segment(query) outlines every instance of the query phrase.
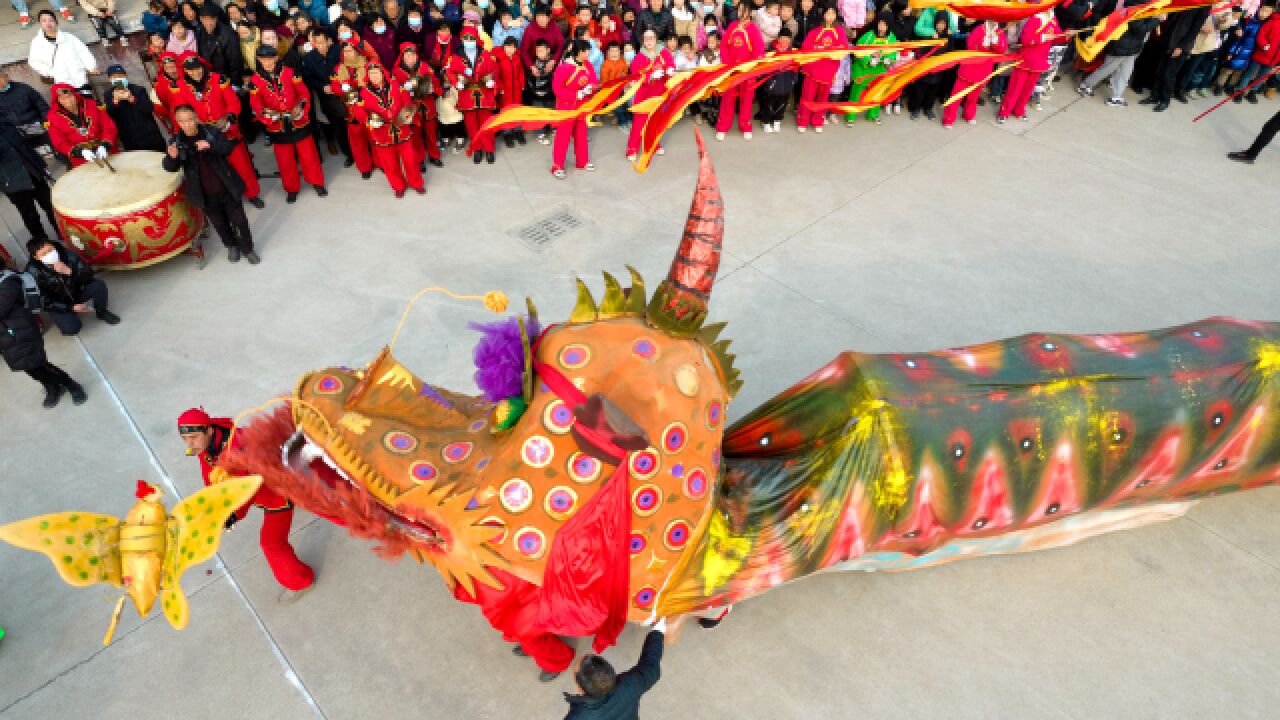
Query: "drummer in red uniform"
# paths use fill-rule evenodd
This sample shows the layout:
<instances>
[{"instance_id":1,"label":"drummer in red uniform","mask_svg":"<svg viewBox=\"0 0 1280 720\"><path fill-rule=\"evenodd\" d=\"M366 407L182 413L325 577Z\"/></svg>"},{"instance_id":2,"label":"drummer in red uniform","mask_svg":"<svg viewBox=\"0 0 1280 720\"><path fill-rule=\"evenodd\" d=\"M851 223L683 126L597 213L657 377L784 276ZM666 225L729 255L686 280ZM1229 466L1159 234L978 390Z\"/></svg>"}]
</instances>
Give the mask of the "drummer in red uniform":
<instances>
[{"instance_id":1,"label":"drummer in red uniform","mask_svg":"<svg viewBox=\"0 0 1280 720\"><path fill-rule=\"evenodd\" d=\"M264 203L260 197L260 187L253 163L237 121L242 106L238 97L228 81L215 72L207 69L204 60L193 55L183 61L184 80L175 96L175 106L190 105L196 112L201 123L214 126L235 143L235 148L227 160L245 184L245 200L256 208L263 209Z\"/></svg>"},{"instance_id":2,"label":"drummer in red uniform","mask_svg":"<svg viewBox=\"0 0 1280 720\"><path fill-rule=\"evenodd\" d=\"M482 158L492 165L495 161L494 140L492 135L483 143L477 144L473 141L479 130L497 108L497 96L496 81L497 63L490 53L480 47L477 33L474 27L465 26L460 33L463 47L462 52L451 54L444 68L448 82L458 89L457 109L462 112L468 135L472 140L469 150L475 163L479 164Z\"/></svg>"},{"instance_id":3,"label":"drummer in red uniform","mask_svg":"<svg viewBox=\"0 0 1280 720\"><path fill-rule=\"evenodd\" d=\"M226 526L229 530L236 522L244 519L252 505L262 508L264 514L260 537L261 546L269 566L277 580L284 588L278 599L281 604L288 604L298 599L314 586L315 578L312 568L300 561L288 540L294 506L291 502L264 485L255 494L251 500L228 518ZM225 418L211 418L203 408L191 408L178 417L178 430L190 453L199 456L204 484L208 487L214 480L211 475L215 465L226 447L233 428L232 420Z\"/></svg>"},{"instance_id":4,"label":"drummer in red uniform","mask_svg":"<svg viewBox=\"0 0 1280 720\"><path fill-rule=\"evenodd\" d=\"M354 106L359 104L361 91L366 82L367 65L371 62L358 49L354 44L344 41L341 46L341 62L337 65L330 80L330 86L335 96L342 98L347 111L346 123L349 142L355 164L364 179L369 179L372 175L374 163L368 130L354 115Z\"/></svg>"},{"instance_id":5,"label":"drummer in red uniform","mask_svg":"<svg viewBox=\"0 0 1280 720\"><path fill-rule=\"evenodd\" d=\"M69 158L73 168L89 162L105 159L109 153L115 153L118 135L116 126L104 109L91 99L82 97L72 85L59 83L52 86L54 101L47 116L48 130L51 144L55 151Z\"/></svg>"},{"instance_id":6,"label":"drummer in red uniform","mask_svg":"<svg viewBox=\"0 0 1280 720\"><path fill-rule=\"evenodd\" d=\"M155 95L159 102L155 107L155 113L171 134L174 130L172 118L172 112L177 106L174 100L182 80L180 64L185 60L185 56L169 52L163 52L159 58L159 71L153 84Z\"/></svg>"},{"instance_id":7,"label":"drummer in red uniform","mask_svg":"<svg viewBox=\"0 0 1280 720\"><path fill-rule=\"evenodd\" d=\"M367 81L361 92L360 101L351 107L353 114L369 131L376 163L386 176L397 198L404 197L406 184L420 194L426 194L425 183L419 169L414 147L410 141L414 128L413 112L415 104L402 87L391 83L384 68L377 63L370 63L366 68Z\"/></svg>"},{"instance_id":8,"label":"drummer in red uniform","mask_svg":"<svg viewBox=\"0 0 1280 720\"><path fill-rule=\"evenodd\" d=\"M415 121L411 139L420 170L425 172L425 163L428 159L434 167L443 167L438 140L435 76L428 64L421 61L421 55L415 43L405 42L400 45L400 51L392 73L394 83L410 95L410 100L416 103Z\"/></svg>"},{"instance_id":9,"label":"drummer in red uniform","mask_svg":"<svg viewBox=\"0 0 1280 720\"><path fill-rule=\"evenodd\" d=\"M556 110L576 110L598 88L599 82L593 66L588 60L590 45L586 40L571 40L571 56L560 63L553 76L553 88L556 98ZM570 139L574 145L577 168L592 171L596 168L589 160L588 135L586 119L581 117L559 123L556 128L553 146L553 157L552 174L557 178L565 178L564 168Z\"/></svg>"},{"instance_id":10,"label":"drummer in red uniform","mask_svg":"<svg viewBox=\"0 0 1280 720\"><path fill-rule=\"evenodd\" d=\"M287 194L286 203L295 203L300 189L299 164L302 175L321 198L328 195L319 155L309 127L310 92L290 67L280 68L277 48L261 44L256 51L258 70L249 80L250 104L255 116L265 129L271 141L282 183Z\"/></svg>"}]
</instances>

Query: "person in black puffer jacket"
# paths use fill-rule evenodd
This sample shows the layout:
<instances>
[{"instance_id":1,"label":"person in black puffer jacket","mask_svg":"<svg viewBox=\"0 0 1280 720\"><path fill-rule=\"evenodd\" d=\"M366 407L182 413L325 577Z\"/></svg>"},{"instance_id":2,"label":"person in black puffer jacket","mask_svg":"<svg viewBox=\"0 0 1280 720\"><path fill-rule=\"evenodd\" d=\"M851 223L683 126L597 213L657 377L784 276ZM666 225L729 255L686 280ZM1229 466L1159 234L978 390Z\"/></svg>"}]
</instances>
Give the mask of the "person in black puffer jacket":
<instances>
[{"instance_id":1,"label":"person in black puffer jacket","mask_svg":"<svg viewBox=\"0 0 1280 720\"><path fill-rule=\"evenodd\" d=\"M11 371L26 373L45 388L46 395L43 405L47 408L55 407L64 392L69 392L75 405L83 404L87 399L85 392L66 372L49 362L45 353L43 339L35 318L25 305L23 280L0 257L0 352Z\"/></svg>"},{"instance_id":2,"label":"person in black puffer jacket","mask_svg":"<svg viewBox=\"0 0 1280 720\"><path fill-rule=\"evenodd\" d=\"M45 163L14 125L0 118L0 190L18 210L29 234L34 238L44 238L48 236L37 211L37 205L42 208L54 233L58 233L55 214L51 202L51 190Z\"/></svg>"},{"instance_id":3,"label":"person in black puffer jacket","mask_svg":"<svg viewBox=\"0 0 1280 720\"><path fill-rule=\"evenodd\" d=\"M32 239L26 246L31 259L25 271L34 278L42 296L45 312L49 314L63 335L75 335L83 326L79 314L93 310L98 318L111 325L119 324L120 318L108 310L108 290L104 281L96 277L93 269L85 260L59 243L45 239ZM113 246L105 249L104 256L114 250ZM89 262L99 262L101 258L93 258Z\"/></svg>"}]
</instances>

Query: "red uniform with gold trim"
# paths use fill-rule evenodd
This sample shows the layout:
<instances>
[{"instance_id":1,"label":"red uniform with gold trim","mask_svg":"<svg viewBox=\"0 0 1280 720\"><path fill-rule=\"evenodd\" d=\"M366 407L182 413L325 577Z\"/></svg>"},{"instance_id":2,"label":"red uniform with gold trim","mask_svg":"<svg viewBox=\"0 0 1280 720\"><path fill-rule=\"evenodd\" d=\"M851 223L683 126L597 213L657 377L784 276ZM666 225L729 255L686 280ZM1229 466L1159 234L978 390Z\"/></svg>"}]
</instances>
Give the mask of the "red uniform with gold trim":
<instances>
[{"instance_id":1,"label":"red uniform with gold trim","mask_svg":"<svg viewBox=\"0 0 1280 720\"><path fill-rule=\"evenodd\" d=\"M114 154L117 150L118 130L102 106L77 94L78 112L72 113L62 108L56 97L61 89L76 90L71 85L59 83L52 86L52 100L47 118L48 131L52 147L59 153L69 158L73 168L87 163L80 153L86 149L96 152L97 148L104 144L109 146L109 153Z\"/></svg>"},{"instance_id":2,"label":"red uniform with gold trim","mask_svg":"<svg viewBox=\"0 0 1280 720\"><path fill-rule=\"evenodd\" d=\"M671 54L665 47L661 47L652 59L641 52L637 53L630 66L631 74L640 76L640 86L633 99L633 103L640 103L665 91L667 81L674 72L674 59ZM634 114L632 125L627 144L626 155L630 157L638 154L640 149L643 129L649 114Z\"/></svg>"},{"instance_id":3,"label":"red uniform with gold trim","mask_svg":"<svg viewBox=\"0 0 1280 720\"><path fill-rule=\"evenodd\" d=\"M237 510L234 517L242 521L252 505L263 509L263 523L260 535L260 544L270 568L279 583L287 589L297 591L312 586L315 572L298 558L288 539L294 508L293 503L263 484L247 504ZM183 413L178 420L180 431L183 426L207 426L212 433L208 448L199 455L204 486L210 486L212 472L231 435L233 424L229 418L212 418L201 408L193 408Z\"/></svg>"},{"instance_id":4,"label":"red uniform with gold trim","mask_svg":"<svg viewBox=\"0 0 1280 720\"><path fill-rule=\"evenodd\" d=\"M414 129L413 121L404 122L406 114L413 109L414 103L400 86L387 82L378 87L371 80L361 91L359 102L352 107L353 114L367 129L372 142L375 161L386 176L397 197L403 194L407 185L420 192L425 192L425 185L418 167L419 163L411 139Z\"/></svg>"},{"instance_id":5,"label":"red uniform with gold trim","mask_svg":"<svg viewBox=\"0 0 1280 720\"><path fill-rule=\"evenodd\" d=\"M256 172L237 121L242 105L231 84L217 73L206 69L202 78L196 81L189 72L184 70L183 79L174 96L174 107L189 105L195 110L201 122L218 128L236 145L227 160L245 184L245 199L259 198L260 188Z\"/></svg>"},{"instance_id":6,"label":"red uniform with gold trim","mask_svg":"<svg viewBox=\"0 0 1280 720\"><path fill-rule=\"evenodd\" d=\"M370 173L374 166L371 144L367 128L353 114L353 107L359 103L360 93L366 82L367 59L360 55L355 65L348 65L345 61L337 66L330 80L330 86L335 96L342 98L347 110L346 126L353 159L358 170L363 174ZM355 49L355 44L345 43Z\"/></svg>"},{"instance_id":7,"label":"red uniform with gold trim","mask_svg":"<svg viewBox=\"0 0 1280 720\"><path fill-rule=\"evenodd\" d=\"M810 126L821 128L825 121L825 113L821 111L810 111L807 104L826 102L832 82L840 64L838 60L826 59L806 64L801 69L804 79L801 94L801 101L797 109L797 127L804 128ZM834 27L819 27L811 30L802 45L802 51L806 52L827 51L849 47L846 31L842 25Z\"/></svg>"},{"instance_id":8,"label":"red uniform with gold trim","mask_svg":"<svg viewBox=\"0 0 1280 720\"><path fill-rule=\"evenodd\" d=\"M402 43L392 75L394 83L410 94L410 100L416 104L416 113L414 119L415 130L412 134L412 141L419 166L423 163L428 156L435 160L439 160L441 156L438 141L438 128L436 100L438 95L435 75L427 62L421 60L421 50L412 43ZM405 55L410 48L416 51L419 57L416 67L406 68ZM412 96L412 89L415 83L426 89L425 95L415 100Z\"/></svg>"},{"instance_id":9,"label":"red uniform with gold trim","mask_svg":"<svg viewBox=\"0 0 1280 720\"><path fill-rule=\"evenodd\" d=\"M285 67L273 75L260 68L249 80L250 104L255 116L269 135L284 189L289 193L297 193L300 189L299 164L302 176L312 186L323 187L325 182L320 158L309 128L311 99L309 90L291 68Z\"/></svg>"},{"instance_id":10,"label":"red uniform with gold trim","mask_svg":"<svg viewBox=\"0 0 1280 720\"><path fill-rule=\"evenodd\" d=\"M762 34L754 22L740 20L729 27L722 44L721 57L724 64L729 65L764 57L766 48ZM736 109L738 116L738 124L741 132L747 133L752 131L752 105L756 92L758 81L748 80L730 88L722 93L716 130L721 133L729 130Z\"/></svg>"},{"instance_id":11,"label":"red uniform with gold trim","mask_svg":"<svg viewBox=\"0 0 1280 720\"><path fill-rule=\"evenodd\" d=\"M177 105L175 100L179 87L184 83L181 67L181 63L189 53L178 54L169 52L160 54L159 72L153 84L155 95L158 101L155 106L155 114L171 133L174 128L172 114ZM176 76L171 78L165 73L164 69L166 62L172 62Z\"/></svg>"},{"instance_id":12,"label":"red uniform with gold trim","mask_svg":"<svg viewBox=\"0 0 1280 720\"><path fill-rule=\"evenodd\" d=\"M468 57L465 51L451 54L444 66L444 71L447 81L458 90L457 109L462 112L469 138L475 138L479 130L497 108L498 94L496 75L498 69L496 59L477 44L474 61ZM492 134L481 146L471 142L468 152L494 152L494 138ZM478 38L473 28L467 27L462 30L462 37Z\"/></svg>"},{"instance_id":13,"label":"red uniform with gold trim","mask_svg":"<svg viewBox=\"0 0 1280 720\"><path fill-rule=\"evenodd\" d=\"M573 110L581 106L589 95L600 86L593 66L589 61L580 67L569 58L558 65L553 76L552 86L556 99L556 110ZM553 162L552 171L563 170L570 140L574 143L576 166L584 169L589 162L588 135L586 118L580 117L557 124L553 144Z\"/></svg>"}]
</instances>

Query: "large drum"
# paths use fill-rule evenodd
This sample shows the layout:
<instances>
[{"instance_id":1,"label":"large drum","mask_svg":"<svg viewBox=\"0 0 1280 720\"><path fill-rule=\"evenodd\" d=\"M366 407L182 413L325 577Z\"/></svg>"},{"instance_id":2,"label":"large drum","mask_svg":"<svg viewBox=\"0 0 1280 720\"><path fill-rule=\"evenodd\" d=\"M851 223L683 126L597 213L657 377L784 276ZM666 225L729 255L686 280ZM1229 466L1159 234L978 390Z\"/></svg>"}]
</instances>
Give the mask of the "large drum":
<instances>
[{"instance_id":1,"label":"large drum","mask_svg":"<svg viewBox=\"0 0 1280 720\"><path fill-rule=\"evenodd\" d=\"M70 171L56 182L52 189L52 202L60 229L69 244L85 256L92 257L101 254L106 240L116 238L123 241L123 249L106 255L99 264L118 269L142 268L168 259L190 248L203 228L204 218L202 212L188 204L182 185L182 173L167 173L162 166L162 153L150 151L134 151L108 156L115 172L90 162Z\"/></svg>"}]
</instances>

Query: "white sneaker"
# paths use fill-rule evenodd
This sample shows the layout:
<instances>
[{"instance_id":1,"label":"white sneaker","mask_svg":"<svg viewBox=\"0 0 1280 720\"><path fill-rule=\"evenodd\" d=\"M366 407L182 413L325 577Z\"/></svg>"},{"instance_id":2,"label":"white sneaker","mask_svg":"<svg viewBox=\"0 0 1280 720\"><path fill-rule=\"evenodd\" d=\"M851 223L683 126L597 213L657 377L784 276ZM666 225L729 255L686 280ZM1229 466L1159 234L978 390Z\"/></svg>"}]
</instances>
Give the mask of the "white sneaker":
<instances>
[{"instance_id":1,"label":"white sneaker","mask_svg":"<svg viewBox=\"0 0 1280 720\"><path fill-rule=\"evenodd\" d=\"M966 121L971 125L976 125L977 123L976 119Z\"/></svg>"},{"instance_id":2,"label":"white sneaker","mask_svg":"<svg viewBox=\"0 0 1280 720\"><path fill-rule=\"evenodd\" d=\"M773 132L773 128L771 123L766 123L763 127L763 131L768 134Z\"/></svg>"},{"instance_id":3,"label":"white sneaker","mask_svg":"<svg viewBox=\"0 0 1280 720\"><path fill-rule=\"evenodd\" d=\"M800 133L805 133L807 129L806 127L802 126L798 126L796 130Z\"/></svg>"},{"instance_id":4,"label":"white sneaker","mask_svg":"<svg viewBox=\"0 0 1280 720\"><path fill-rule=\"evenodd\" d=\"M743 135L743 139L749 141L752 139L752 133L750 132L745 132Z\"/></svg>"},{"instance_id":5,"label":"white sneaker","mask_svg":"<svg viewBox=\"0 0 1280 720\"><path fill-rule=\"evenodd\" d=\"M814 127L814 132L819 133L823 132L823 127L822 125L818 125Z\"/></svg>"},{"instance_id":6,"label":"white sneaker","mask_svg":"<svg viewBox=\"0 0 1280 720\"><path fill-rule=\"evenodd\" d=\"M717 132L715 137L717 141L723 141L725 138L725 133L721 132Z\"/></svg>"},{"instance_id":7,"label":"white sneaker","mask_svg":"<svg viewBox=\"0 0 1280 720\"><path fill-rule=\"evenodd\" d=\"M781 125L780 121L775 121L773 124L773 132L777 133L781 132Z\"/></svg>"},{"instance_id":8,"label":"white sneaker","mask_svg":"<svg viewBox=\"0 0 1280 720\"><path fill-rule=\"evenodd\" d=\"M659 147L655 153L659 156L664 156L665 154L665 148L661 147Z\"/></svg>"}]
</instances>

